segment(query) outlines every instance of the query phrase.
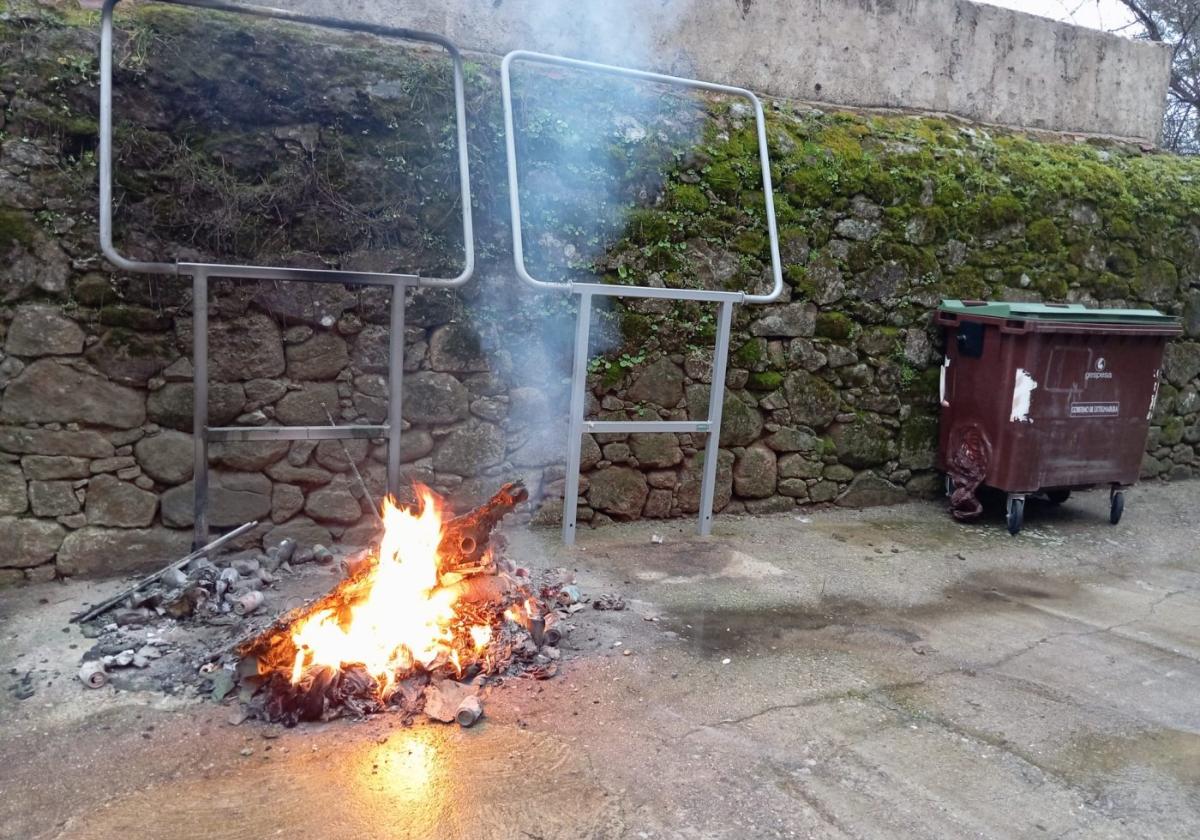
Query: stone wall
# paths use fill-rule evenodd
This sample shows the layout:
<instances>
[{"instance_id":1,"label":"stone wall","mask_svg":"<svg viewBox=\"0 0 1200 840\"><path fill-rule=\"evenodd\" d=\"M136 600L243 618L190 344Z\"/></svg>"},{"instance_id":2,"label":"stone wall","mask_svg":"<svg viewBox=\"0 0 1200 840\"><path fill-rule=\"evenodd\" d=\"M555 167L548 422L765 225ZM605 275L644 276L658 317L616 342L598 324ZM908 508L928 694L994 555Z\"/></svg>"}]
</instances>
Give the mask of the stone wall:
<instances>
[{"instance_id":1,"label":"stone wall","mask_svg":"<svg viewBox=\"0 0 1200 840\"><path fill-rule=\"evenodd\" d=\"M777 512L810 503L877 504L935 492L937 344L928 313L942 296L1150 305L1185 316L1189 338L1171 345L1145 464L1145 477L1190 477L1200 442L1200 164L1119 144L1060 142L942 120L826 113L780 101L769 103L777 207L788 285L778 305L738 308L726 391L717 505L723 511ZM188 548L191 519L191 308L187 278L127 276L99 260L95 217L96 22L90 16L11 4L0 22L0 389L1 583L156 565ZM455 274L459 257L446 67L434 53L383 51L361 38L332 40L306 32L144 8L118 32L118 246L141 259L211 259ZM556 77L522 108L530 261L540 276L645 284L761 289L768 281L762 198L748 112L735 103L578 89ZM553 523L561 508L573 303L568 296L531 294L511 276L495 67L471 66L468 81L479 273L461 293L417 290L407 305L403 457L407 477L432 485L460 508L483 498L502 481L523 476L537 501L536 519ZM382 422L386 395L387 297L379 289L213 281L210 420L215 424L324 424L326 408L341 422ZM251 539L366 542L372 521L338 442L214 445L212 521L219 528L262 519ZM702 418L711 384L712 308L638 301L597 313L588 415L605 419ZM667 434L585 437L582 520L686 516L698 508L701 438ZM355 440L348 449L377 498L384 488L384 446Z\"/></svg>"}]
</instances>

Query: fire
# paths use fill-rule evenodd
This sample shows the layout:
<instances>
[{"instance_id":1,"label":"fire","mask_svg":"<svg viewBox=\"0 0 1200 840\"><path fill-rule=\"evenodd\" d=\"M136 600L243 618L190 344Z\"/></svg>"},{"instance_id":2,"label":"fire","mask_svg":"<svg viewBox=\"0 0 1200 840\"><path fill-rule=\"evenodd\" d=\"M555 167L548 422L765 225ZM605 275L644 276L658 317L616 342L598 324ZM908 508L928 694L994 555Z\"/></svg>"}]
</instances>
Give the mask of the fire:
<instances>
[{"instance_id":1,"label":"fire","mask_svg":"<svg viewBox=\"0 0 1200 840\"><path fill-rule=\"evenodd\" d=\"M377 562L368 574L361 598L348 607L348 616L340 616L334 609L319 610L298 623L291 634L297 651L291 672L291 683L298 683L307 669L317 664L339 669L351 664L362 664L385 691L393 683L397 670L406 670L417 664L428 668L441 654L453 661L456 653L450 645L457 596L452 589L439 588L439 543L442 537L443 519L434 495L427 488L419 488L420 506L418 512L397 507L389 497L383 504L384 533ZM478 647L480 636L471 628L471 637Z\"/></svg>"},{"instance_id":2,"label":"fire","mask_svg":"<svg viewBox=\"0 0 1200 840\"><path fill-rule=\"evenodd\" d=\"M480 652L485 648L492 638L492 628L488 625L477 625L469 628L469 632L472 638L476 652Z\"/></svg>"}]
</instances>

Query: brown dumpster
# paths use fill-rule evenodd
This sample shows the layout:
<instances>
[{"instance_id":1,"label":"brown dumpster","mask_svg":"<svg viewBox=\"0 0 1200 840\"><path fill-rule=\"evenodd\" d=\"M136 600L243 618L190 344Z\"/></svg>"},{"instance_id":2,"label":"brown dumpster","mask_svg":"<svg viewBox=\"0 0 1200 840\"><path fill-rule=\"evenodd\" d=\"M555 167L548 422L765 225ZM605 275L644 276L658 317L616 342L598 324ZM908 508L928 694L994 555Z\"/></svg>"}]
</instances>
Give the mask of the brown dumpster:
<instances>
[{"instance_id":1,"label":"brown dumpster","mask_svg":"<svg viewBox=\"0 0 1200 840\"><path fill-rule=\"evenodd\" d=\"M1139 476L1166 340L1182 332L1178 320L1153 310L1090 309L1078 304L1045 304L944 300L935 319L945 330L946 353L941 374L941 408L939 466L947 475L952 511L958 519L970 519L982 511L975 492L983 484L1008 493L1008 530L1015 535L1022 526L1026 496L1040 492L1055 504L1065 501L1072 490L1103 484L1110 485L1110 522L1117 524L1124 508L1123 488L1134 483Z\"/></svg>"}]
</instances>

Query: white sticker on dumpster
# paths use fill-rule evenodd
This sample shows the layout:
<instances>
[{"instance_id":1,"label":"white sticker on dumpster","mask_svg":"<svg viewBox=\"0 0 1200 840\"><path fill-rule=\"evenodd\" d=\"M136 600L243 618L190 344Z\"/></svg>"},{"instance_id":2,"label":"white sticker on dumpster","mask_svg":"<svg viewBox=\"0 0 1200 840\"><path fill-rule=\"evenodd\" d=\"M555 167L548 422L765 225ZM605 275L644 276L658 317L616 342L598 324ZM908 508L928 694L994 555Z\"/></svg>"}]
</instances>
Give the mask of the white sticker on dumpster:
<instances>
[{"instance_id":1,"label":"white sticker on dumpster","mask_svg":"<svg viewBox=\"0 0 1200 840\"><path fill-rule=\"evenodd\" d=\"M1070 405L1070 413L1071 417L1113 417L1120 415L1119 402L1103 402L1081 403L1077 402Z\"/></svg>"},{"instance_id":2,"label":"white sticker on dumpster","mask_svg":"<svg viewBox=\"0 0 1200 840\"><path fill-rule=\"evenodd\" d=\"M1026 370L1018 368L1015 375L1010 422L1033 422L1029 416L1031 396L1033 392L1039 385Z\"/></svg>"}]
</instances>

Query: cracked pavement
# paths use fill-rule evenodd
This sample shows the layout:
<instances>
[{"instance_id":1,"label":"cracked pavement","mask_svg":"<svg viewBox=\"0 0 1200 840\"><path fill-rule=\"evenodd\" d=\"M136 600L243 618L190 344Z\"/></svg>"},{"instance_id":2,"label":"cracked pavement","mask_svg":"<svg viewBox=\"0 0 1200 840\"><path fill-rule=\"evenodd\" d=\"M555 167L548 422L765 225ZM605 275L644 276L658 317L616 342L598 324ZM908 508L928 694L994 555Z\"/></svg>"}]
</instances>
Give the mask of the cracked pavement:
<instances>
[{"instance_id":1,"label":"cracked pavement","mask_svg":"<svg viewBox=\"0 0 1200 840\"><path fill-rule=\"evenodd\" d=\"M586 612L567 642L564 674L547 682L514 679L489 693L482 722L470 730L423 724L406 730L390 717L274 731L255 723L228 725L229 709L207 702L108 689L86 693L71 676L86 642L64 619L84 599L115 590L121 581L51 585L0 593L0 664L10 682L33 670L33 697L0 692L0 837L49 838L318 836L332 838L809 838L1174 838L1200 835L1200 519L1200 482L1134 488L1121 526L1108 526L1106 493L1079 494L1060 508L1031 502L1022 535L1011 539L996 511L980 524L960 525L933 502L862 511L827 510L760 518L717 517L714 538L698 540L692 522L645 522L582 532L575 550L559 546L556 531L510 530L511 554L532 566L573 568L586 594L618 593L629 602L625 612Z\"/></svg>"}]
</instances>

